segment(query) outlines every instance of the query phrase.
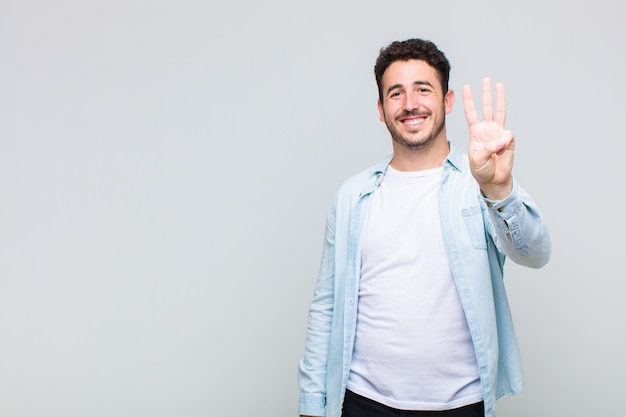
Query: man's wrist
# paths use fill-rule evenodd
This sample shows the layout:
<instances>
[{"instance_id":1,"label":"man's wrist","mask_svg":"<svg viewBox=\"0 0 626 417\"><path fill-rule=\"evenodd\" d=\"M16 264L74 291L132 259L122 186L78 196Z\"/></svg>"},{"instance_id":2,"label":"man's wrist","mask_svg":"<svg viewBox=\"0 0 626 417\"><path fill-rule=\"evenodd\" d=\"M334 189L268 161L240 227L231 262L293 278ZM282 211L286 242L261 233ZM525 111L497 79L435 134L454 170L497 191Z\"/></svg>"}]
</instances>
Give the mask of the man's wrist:
<instances>
[{"instance_id":1,"label":"man's wrist","mask_svg":"<svg viewBox=\"0 0 626 417\"><path fill-rule=\"evenodd\" d=\"M482 194L486 199L494 201L500 201L506 199L511 193L513 189L512 181L505 185L481 185L480 188Z\"/></svg>"}]
</instances>

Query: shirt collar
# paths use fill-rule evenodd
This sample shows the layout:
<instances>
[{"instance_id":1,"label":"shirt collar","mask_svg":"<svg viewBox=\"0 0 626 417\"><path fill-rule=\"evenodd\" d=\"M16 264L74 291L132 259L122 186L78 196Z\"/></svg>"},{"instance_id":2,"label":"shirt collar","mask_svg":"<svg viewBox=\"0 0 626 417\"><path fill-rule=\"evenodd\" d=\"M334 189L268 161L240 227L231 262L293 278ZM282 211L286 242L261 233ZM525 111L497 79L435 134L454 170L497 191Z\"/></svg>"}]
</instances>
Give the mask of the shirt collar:
<instances>
[{"instance_id":1,"label":"shirt collar","mask_svg":"<svg viewBox=\"0 0 626 417\"><path fill-rule=\"evenodd\" d=\"M449 166L447 167L453 168L459 171L463 171L464 162L465 158L464 157L464 153L457 149L453 144L449 143L450 152L444 161L444 166Z\"/></svg>"},{"instance_id":2,"label":"shirt collar","mask_svg":"<svg viewBox=\"0 0 626 417\"><path fill-rule=\"evenodd\" d=\"M360 192L359 197L362 197L374 191L379 186L390 163L393 158L393 154L389 154L382 160L372 167L369 176L370 180L363 190ZM450 152L443 162L444 170L454 169L461 171L463 166L464 154L448 141Z\"/></svg>"},{"instance_id":3,"label":"shirt collar","mask_svg":"<svg viewBox=\"0 0 626 417\"><path fill-rule=\"evenodd\" d=\"M449 142L448 142L450 151L446 158L444 159L443 163L445 168L454 168L459 171L463 171L464 159L464 153L462 152ZM393 154L390 154L372 168L371 177L375 177L385 173L393 157Z\"/></svg>"}]
</instances>

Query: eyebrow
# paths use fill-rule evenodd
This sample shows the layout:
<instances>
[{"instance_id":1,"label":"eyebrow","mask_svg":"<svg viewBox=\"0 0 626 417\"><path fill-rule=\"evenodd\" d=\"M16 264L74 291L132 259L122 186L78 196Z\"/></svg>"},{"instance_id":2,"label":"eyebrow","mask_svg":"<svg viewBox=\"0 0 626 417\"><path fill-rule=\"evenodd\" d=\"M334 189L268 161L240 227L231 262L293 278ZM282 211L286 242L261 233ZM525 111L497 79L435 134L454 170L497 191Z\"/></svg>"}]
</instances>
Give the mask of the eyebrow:
<instances>
[{"instance_id":1,"label":"eyebrow","mask_svg":"<svg viewBox=\"0 0 626 417\"><path fill-rule=\"evenodd\" d=\"M432 87L430 88L434 88L432 84L428 81L422 80L418 80L413 82L413 85L426 85ZM399 83L393 85L388 88L386 93L387 95L392 91L403 86L403 85Z\"/></svg>"}]
</instances>

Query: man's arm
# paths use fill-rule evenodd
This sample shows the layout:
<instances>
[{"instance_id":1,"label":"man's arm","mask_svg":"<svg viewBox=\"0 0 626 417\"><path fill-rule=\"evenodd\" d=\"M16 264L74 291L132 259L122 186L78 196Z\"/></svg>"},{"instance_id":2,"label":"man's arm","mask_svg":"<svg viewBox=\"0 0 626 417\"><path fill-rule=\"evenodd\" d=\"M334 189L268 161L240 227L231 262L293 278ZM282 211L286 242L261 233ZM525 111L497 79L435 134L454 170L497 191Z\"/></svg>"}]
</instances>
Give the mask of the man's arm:
<instances>
[{"instance_id":1,"label":"man's arm","mask_svg":"<svg viewBox=\"0 0 626 417\"><path fill-rule=\"evenodd\" d=\"M530 197L512 178L515 142L512 132L504 129L506 114L506 96L503 84L496 84L496 101L495 118L492 97L491 79L485 77L482 82L482 102L483 122L479 121L469 85L463 86L463 101L470 134L469 149L468 153L471 172L478 183L488 208L487 228L499 250L516 263L531 267L541 267L550 259L551 244L548 230L536 205Z\"/></svg>"},{"instance_id":2,"label":"man's arm","mask_svg":"<svg viewBox=\"0 0 626 417\"><path fill-rule=\"evenodd\" d=\"M551 241L548 229L535 202L521 187L514 179L512 191L509 196L503 200L496 201L484 199L487 209L487 214L484 218L487 231L492 238L498 250L514 262L521 265L534 268L540 268L548 262L551 254Z\"/></svg>"},{"instance_id":3,"label":"man's arm","mask_svg":"<svg viewBox=\"0 0 626 417\"><path fill-rule=\"evenodd\" d=\"M335 229L336 219L335 212L337 195L336 195L327 217L323 252L318 279L309 311L308 325L306 340L305 353L299 365L299 374L300 396L299 410L302 416L324 416L326 400L326 371L328 358L332 316L334 307L335 251Z\"/></svg>"}]
</instances>

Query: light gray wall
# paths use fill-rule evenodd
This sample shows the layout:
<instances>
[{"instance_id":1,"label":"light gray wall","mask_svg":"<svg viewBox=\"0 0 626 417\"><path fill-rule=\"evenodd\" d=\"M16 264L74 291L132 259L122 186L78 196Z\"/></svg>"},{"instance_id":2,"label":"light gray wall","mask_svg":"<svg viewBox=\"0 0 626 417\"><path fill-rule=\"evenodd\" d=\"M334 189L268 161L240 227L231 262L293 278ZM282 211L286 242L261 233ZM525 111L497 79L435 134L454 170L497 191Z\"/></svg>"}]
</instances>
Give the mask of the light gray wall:
<instances>
[{"instance_id":1,"label":"light gray wall","mask_svg":"<svg viewBox=\"0 0 626 417\"><path fill-rule=\"evenodd\" d=\"M499 415L510 417L591 417L621 413L626 360L624 285L623 156L626 150L623 122L626 111L624 3L619 1L381 1L247 2L107 0L82 1L4 0L0 1L0 417L295 416L297 404L296 366L303 349L307 308L316 279L325 215L331 196L341 181L390 152L390 139L378 119L372 67L380 47L396 39L423 37L437 42L453 63L451 85L458 93L465 82L477 87L485 74L507 85L510 127L518 138L515 175L541 206L553 234L554 256L548 267L535 271L508 264L507 281L525 363L527 388L523 395L499 401ZM464 148L468 138L459 99L448 121L450 138Z\"/></svg>"}]
</instances>

